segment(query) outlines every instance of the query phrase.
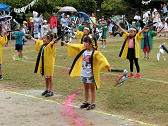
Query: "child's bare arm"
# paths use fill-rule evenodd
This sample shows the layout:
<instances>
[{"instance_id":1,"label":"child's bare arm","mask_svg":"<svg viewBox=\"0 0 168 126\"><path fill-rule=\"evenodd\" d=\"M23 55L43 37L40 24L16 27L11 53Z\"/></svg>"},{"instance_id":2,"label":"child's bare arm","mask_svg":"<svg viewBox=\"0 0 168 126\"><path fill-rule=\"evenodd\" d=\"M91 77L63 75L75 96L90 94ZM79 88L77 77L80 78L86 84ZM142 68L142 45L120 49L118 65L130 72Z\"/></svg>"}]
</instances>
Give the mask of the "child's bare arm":
<instances>
[{"instance_id":1,"label":"child's bare arm","mask_svg":"<svg viewBox=\"0 0 168 126\"><path fill-rule=\"evenodd\" d=\"M126 31L119 25L117 25L120 29L122 32L126 34Z\"/></svg>"},{"instance_id":2,"label":"child's bare arm","mask_svg":"<svg viewBox=\"0 0 168 126\"><path fill-rule=\"evenodd\" d=\"M31 36L31 40L33 40L36 44L37 39L36 39Z\"/></svg>"},{"instance_id":3,"label":"child's bare arm","mask_svg":"<svg viewBox=\"0 0 168 126\"><path fill-rule=\"evenodd\" d=\"M51 49L55 43L58 43L58 40L56 41L51 42Z\"/></svg>"},{"instance_id":4,"label":"child's bare arm","mask_svg":"<svg viewBox=\"0 0 168 126\"><path fill-rule=\"evenodd\" d=\"M144 31L147 27L144 27L139 33L139 35Z\"/></svg>"},{"instance_id":5,"label":"child's bare arm","mask_svg":"<svg viewBox=\"0 0 168 126\"><path fill-rule=\"evenodd\" d=\"M6 36L7 32L5 30L4 32L4 36Z\"/></svg>"},{"instance_id":6,"label":"child's bare arm","mask_svg":"<svg viewBox=\"0 0 168 126\"><path fill-rule=\"evenodd\" d=\"M30 36L30 34L24 34L24 36Z\"/></svg>"},{"instance_id":7,"label":"child's bare arm","mask_svg":"<svg viewBox=\"0 0 168 126\"><path fill-rule=\"evenodd\" d=\"M114 69L112 67L106 66L108 69L108 71L112 71Z\"/></svg>"}]
</instances>

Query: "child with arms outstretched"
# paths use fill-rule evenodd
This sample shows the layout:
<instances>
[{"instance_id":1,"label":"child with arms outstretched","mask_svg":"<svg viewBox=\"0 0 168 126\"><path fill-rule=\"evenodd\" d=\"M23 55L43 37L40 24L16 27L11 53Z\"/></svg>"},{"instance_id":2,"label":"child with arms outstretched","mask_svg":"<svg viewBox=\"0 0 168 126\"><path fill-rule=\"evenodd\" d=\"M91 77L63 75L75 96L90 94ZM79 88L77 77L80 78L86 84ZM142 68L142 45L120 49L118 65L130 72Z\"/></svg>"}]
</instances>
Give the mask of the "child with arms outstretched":
<instances>
[{"instance_id":1,"label":"child with arms outstretched","mask_svg":"<svg viewBox=\"0 0 168 126\"><path fill-rule=\"evenodd\" d=\"M57 41L56 41L52 42L53 36L51 33L47 33L47 34L43 36L43 40L39 40L35 39L32 37L31 38L34 42L35 40L35 50L39 52L36 63L35 71L34 72L42 75L43 76L44 76L46 84L46 89L42 94L42 96L46 96L47 97L52 96L54 95L52 90L53 86L53 80L52 78L54 70L55 56L55 42L57 43Z\"/></svg>"},{"instance_id":2,"label":"child with arms outstretched","mask_svg":"<svg viewBox=\"0 0 168 126\"><path fill-rule=\"evenodd\" d=\"M129 60L130 64L130 72L131 72L128 76L128 77L132 77L134 76L133 71L133 61L134 61L137 71L137 73L135 77L136 78L141 78L140 72L140 68L138 63L139 53L139 46L140 40L141 40L143 36L142 32L146 29L146 27L144 28L139 32L138 31L135 27L130 27L129 29L129 33L126 32L122 27L118 25L118 26L121 30L123 33L123 39L125 39L124 43L121 49L119 56L123 58L127 58Z\"/></svg>"},{"instance_id":3,"label":"child with arms outstretched","mask_svg":"<svg viewBox=\"0 0 168 126\"><path fill-rule=\"evenodd\" d=\"M6 33L8 32L4 31L3 32L3 36L0 35L0 80L4 79L2 77L2 57L3 49L3 45L5 45L6 44L8 40L7 39Z\"/></svg>"},{"instance_id":4,"label":"child with arms outstretched","mask_svg":"<svg viewBox=\"0 0 168 126\"><path fill-rule=\"evenodd\" d=\"M25 34L22 30L23 29L23 25L21 24L20 23L20 27L18 31L10 32L13 34L15 34L16 38L15 50L17 50L19 58L16 59L16 61L18 61L22 60L23 56L23 51L22 53L23 47L23 39L22 41L24 35L25 36L31 36L29 34Z\"/></svg>"},{"instance_id":5,"label":"child with arms outstretched","mask_svg":"<svg viewBox=\"0 0 168 126\"><path fill-rule=\"evenodd\" d=\"M100 52L96 50L98 48L97 45L97 41L96 36L89 35L84 38L84 44L68 44L63 41L64 45L66 45L68 48L68 56L76 56L76 57L72 65L71 69L69 73L71 77L77 76L81 76L81 82L83 82L85 91L85 102L79 107L81 108L85 108L88 110L94 109L95 107L95 100L96 96L95 87L96 89L100 88L100 81L99 83L100 75L100 71L108 70L111 71L112 69L109 64L107 60ZM89 101L89 89L91 92L91 104ZM95 45L95 48L94 47Z\"/></svg>"}]
</instances>

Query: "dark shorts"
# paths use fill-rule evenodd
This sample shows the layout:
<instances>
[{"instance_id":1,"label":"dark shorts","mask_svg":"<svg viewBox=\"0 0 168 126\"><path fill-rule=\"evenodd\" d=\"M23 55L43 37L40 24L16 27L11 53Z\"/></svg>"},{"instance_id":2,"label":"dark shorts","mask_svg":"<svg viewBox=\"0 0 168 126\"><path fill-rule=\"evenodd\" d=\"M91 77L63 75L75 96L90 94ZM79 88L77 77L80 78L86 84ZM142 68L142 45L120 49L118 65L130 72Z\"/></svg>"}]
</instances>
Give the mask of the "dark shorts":
<instances>
[{"instance_id":1,"label":"dark shorts","mask_svg":"<svg viewBox=\"0 0 168 126\"><path fill-rule=\"evenodd\" d=\"M15 44L15 50L23 50L23 45L21 44Z\"/></svg>"},{"instance_id":2,"label":"dark shorts","mask_svg":"<svg viewBox=\"0 0 168 126\"><path fill-rule=\"evenodd\" d=\"M128 48L127 60L128 59L134 59L135 57L135 55L134 48Z\"/></svg>"},{"instance_id":3,"label":"dark shorts","mask_svg":"<svg viewBox=\"0 0 168 126\"><path fill-rule=\"evenodd\" d=\"M147 44L143 50L143 52L150 52L150 50L148 45Z\"/></svg>"}]
</instances>

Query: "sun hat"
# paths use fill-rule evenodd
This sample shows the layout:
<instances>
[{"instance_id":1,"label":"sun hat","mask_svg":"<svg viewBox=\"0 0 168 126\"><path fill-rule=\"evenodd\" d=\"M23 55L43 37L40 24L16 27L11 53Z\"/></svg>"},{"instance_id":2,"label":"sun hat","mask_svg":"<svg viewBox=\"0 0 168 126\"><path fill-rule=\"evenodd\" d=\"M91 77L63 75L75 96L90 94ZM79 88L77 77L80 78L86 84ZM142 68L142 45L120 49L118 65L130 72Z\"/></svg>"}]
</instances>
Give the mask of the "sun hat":
<instances>
[{"instance_id":1,"label":"sun hat","mask_svg":"<svg viewBox=\"0 0 168 126\"><path fill-rule=\"evenodd\" d=\"M33 22L33 18L31 16L29 19L30 22Z\"/></svg>"}]
</instances>

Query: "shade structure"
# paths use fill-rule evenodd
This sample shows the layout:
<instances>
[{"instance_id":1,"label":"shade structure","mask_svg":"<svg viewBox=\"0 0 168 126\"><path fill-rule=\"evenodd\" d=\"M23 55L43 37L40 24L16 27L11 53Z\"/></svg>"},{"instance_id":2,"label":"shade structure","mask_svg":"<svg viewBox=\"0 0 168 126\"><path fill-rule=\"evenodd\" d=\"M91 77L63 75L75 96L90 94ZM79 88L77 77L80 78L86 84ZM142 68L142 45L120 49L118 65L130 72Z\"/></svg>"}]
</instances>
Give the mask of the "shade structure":
<instances>
[{"instance_id":1,"label":"shade structure","mask_svg":"<svg viewBox=\"0 0 168 126\"><path fill-rule=\"evenodd\" d=\"M59 11L60 12L77 12L77 11L74 7L68 6L64 6L66 7L62 7Z\"/></svg>"},{"instance_id":2,"label":"shade structure","mask_svg":"<svg viewBox=\"0 0 168 126\"><path fill-rule=\"evenodd\" d=\"M10 11L10 9L9 5L4 4L0 3L0 12L3 11L11 12Z\"/></svg>"}]
</instances>

